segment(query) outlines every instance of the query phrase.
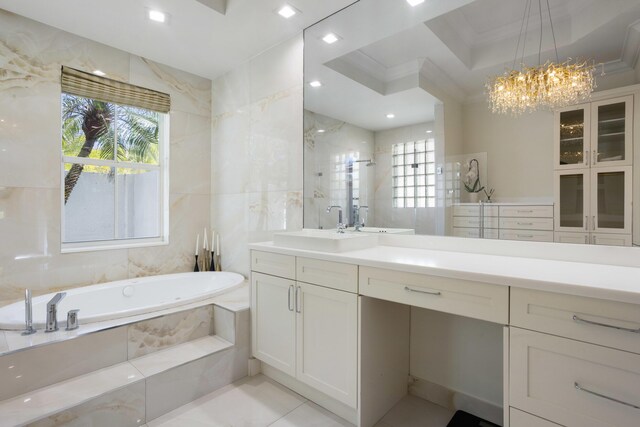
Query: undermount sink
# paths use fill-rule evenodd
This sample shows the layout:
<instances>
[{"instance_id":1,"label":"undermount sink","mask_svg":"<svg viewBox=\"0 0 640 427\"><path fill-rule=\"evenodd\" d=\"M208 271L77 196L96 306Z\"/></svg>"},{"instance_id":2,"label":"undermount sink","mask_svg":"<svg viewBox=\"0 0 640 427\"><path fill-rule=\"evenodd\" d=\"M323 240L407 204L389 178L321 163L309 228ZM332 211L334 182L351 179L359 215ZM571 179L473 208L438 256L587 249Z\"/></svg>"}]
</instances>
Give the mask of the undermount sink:
<instances>
[{"instance_id":1,"label":"undermount sink","mask_svg":"<svg viewBox=\"0 0 640 427\"><path fill-rule=\"evenodd\" d=\"M391 228L369 227L361 227L359 232L368 233L379 233L394 234L411 235L415 235L415 229ZM354 228L349 228L348 231L351 232L357 232Z\"/></svg>"},{"instance_id":2,"label":"undermount sink","mask_svg":"<svg viewBox=\"0 0 640 427\"><path fill-rule=\"evenodd\" d=\"M329 252L333 253L350 251L369 248L377 245L377 233L338 233L334 230L303 229L299 231L276 233L274 235L274 246L296 249Z\"/></svg>"}]
</instances>

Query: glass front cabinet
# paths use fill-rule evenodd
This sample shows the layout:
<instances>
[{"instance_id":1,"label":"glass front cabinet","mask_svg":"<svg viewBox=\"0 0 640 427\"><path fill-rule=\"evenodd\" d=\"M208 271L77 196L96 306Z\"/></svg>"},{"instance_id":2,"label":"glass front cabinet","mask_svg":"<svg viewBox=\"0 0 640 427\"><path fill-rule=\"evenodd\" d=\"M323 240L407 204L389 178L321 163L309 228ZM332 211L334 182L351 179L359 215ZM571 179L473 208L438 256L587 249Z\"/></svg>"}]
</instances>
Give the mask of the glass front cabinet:
<instances>
[{"instance_id":1,"label":"glass front cabinet","mask_svg":"<svg viewBox=\"0 0 640 427\"><path fill-rule=\"evenodd\" d=\"M558 242L629 246L632 244L632 155L633 95L573 106L557 111L555 115L554 193L555 197L554 240Z\"/></svg>"}]
</instances>

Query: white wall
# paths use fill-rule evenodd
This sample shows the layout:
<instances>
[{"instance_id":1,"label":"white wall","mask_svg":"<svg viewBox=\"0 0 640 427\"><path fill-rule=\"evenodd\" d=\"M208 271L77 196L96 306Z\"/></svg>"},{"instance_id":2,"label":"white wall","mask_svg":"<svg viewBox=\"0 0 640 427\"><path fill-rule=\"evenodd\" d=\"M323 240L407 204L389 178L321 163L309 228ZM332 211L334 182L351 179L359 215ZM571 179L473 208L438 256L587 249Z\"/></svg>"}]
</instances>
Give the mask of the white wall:
<instances>
[{"instance_id":1,"label":"white wall","mask_svg":"<svg viewBox=\"0 0 640 427\"><path fill-rule=\"evenodd\" d=\"M490 188L495 188L493 199L497 201L516 201L524 199L544 199L551 202L553 198L553 113L548 111L526 113L518 117L492 113L486 102L463 105L463 153L487 152L487 173L482 184Z\"/></svg>"},{"instance_id":2,"label":"white wall","mask_svg":"<svg viewBox=\"0 0 640 427\"><path fill-rule=\"evenodd\" d=\"M65 32L19 16L0 10L0 160L0 233L3 243L0 247L0 305L23 298L25 288L31 288L36 295L61 289L138 276L189 271L193 264L192 254L196 233L209 223L210 199L211 81L207 80ZM60 254L61 216L61 180L60 165L61 143L61 104L60 69L64 65L88 71L103 70L109 77L168 93L172 100L170 119L170 233L168 245L145 248L113 250L68 254Z\"/></svg>"},{"instance_id":3,"label":"white wall","mask_svg":"<svg viewBox=\"0 0 640 427\"><path fill-rule=\"evenodd\" d=\"M249 275L249 254L248 243L271 240L273 232L301 228L303 205L302 189L303 185L302 98L303 43L301 34L266 51L212 82L212 118L211 185L212 191L211 224L221 235L222 269Z\"/></svg>"}]
</instances>

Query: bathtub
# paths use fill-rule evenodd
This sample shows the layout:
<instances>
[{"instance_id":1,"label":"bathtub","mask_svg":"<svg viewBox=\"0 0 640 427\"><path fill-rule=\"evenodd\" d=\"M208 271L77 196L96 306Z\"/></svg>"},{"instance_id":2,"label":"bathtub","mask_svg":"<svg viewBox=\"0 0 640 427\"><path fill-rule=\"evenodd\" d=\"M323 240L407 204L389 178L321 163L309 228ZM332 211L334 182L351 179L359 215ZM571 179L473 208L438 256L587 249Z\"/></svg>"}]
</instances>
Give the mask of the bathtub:
<instances>
[{"instance_id":1,"label":"bathtub","mask_svg":"<svg viewBox=\"0 0 640 427\"><path fill-rule=\"evenodd\" d=\"M81 325L153 312L191 303L225 293L242 285L244 277L236 273L224 272L201 272L163 275L117 281L67 290L67 294L58 305L58 323L61 330L66 326L66 315L69 310L79 309L78 317ZM0 330L23 330L25 326L25 305L23 301L0 308ZM33 298L33 326L40 330L44 329L46 314L46 304L56 293L52 293Z\"/></svg>"}]
</instances>

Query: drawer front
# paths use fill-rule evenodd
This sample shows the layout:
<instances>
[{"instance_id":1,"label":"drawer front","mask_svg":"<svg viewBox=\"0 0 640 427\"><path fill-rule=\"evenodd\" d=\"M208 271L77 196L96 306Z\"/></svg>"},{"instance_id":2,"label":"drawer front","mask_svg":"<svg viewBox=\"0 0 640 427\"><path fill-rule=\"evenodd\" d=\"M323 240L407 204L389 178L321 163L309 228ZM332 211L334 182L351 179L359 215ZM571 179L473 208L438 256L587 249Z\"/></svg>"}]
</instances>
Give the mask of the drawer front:
<instances>
[{"instance_id":1,"label":"drawer front","mask_svg":"<svg viewBox=\"0 0 640 427\"><path fill-rule=\"evenodd\" d=\"M582 297L516 288L511 288L511 324L515 326L624 350L640 354L640 305ZM588 323L593 321L599 324Z\"/></svg>"},{"instance_id":2,"label":"drawer front","mask_svg":"<svg viewBox=\"0 0 640 427\"><path fill-rule=\"evenodd\" d=\"M640 409L632 406L640 406L640 355L522 329L510 327L510 404L514 407L568 427L640 426Z\"/></svg>"},{"instance_id":3,"label":"drawer front","mask_svg":"<svg viewBox=\"0 0 640 427\"><path fill-rule=\"evenodd\" d=\"M500 218L500 228L503 229L530 230L540 230L553 231L553 218L526 218Z\"/></svg>"},{"instance_id":4,"label":"drawer front","mask_svg":"<svg viewBox=\"0 0 640 427\"><path fill-rule=\"evenodd\" d=\"M387 270L360 266L359 294L381 299L463 316L504 324L508 323L508 287L504 286L433 276Z\"/></svg>"},{"instance_id":5,"label":"drawer front","mask_svg":"<svg viewBox=\"0 0 640 427\"><path fill-rule=\"evenodd\" d=\"M458 237L480 238L480 230L477 228L467 228L453 227L453 236ZM492 229L484 228L484 239L499 239L499 234L498 229Z\"/></svg>"},{"instance_id":6,"label":"drawer front","mask_svg":"<svg viewBox=\"0 0 640 427\"><path fill-rule=\"evenodd\" d=\"M520 206L500 206L500 217L526 217L549 218L553 218L553 205L532 205L530 206L522 205Z\"/></svg>"},{"instance_id":7,"label":"drawer front","mask_svg":"<svg viewBox=\"0 0 640 427\"><path fill-rule=\"evenodd\" d=\"M632 236L629 234L616 234L596 233L592 233L592 243L597 245L618 246L632 246Z\"/></svg>"},{"instance_id":8,"label":"drawer front","mask_svg":"<svg viewBox=\"0 0 640 427\"><path fill-rule=\"evenodd\" d=\"M480 209L479 205L453 205L453 216L464 216L479 217L480 213Z\"/></svg>"},{"instance_id":9,"label":"drawer front","mask_svg":"<svg viewBox=\"0 0 640 427\"><path fill-rule=\"evenodd\" d=\"M295 257L293 256L261 251L251 250L251 267L252 271L268 274L289 279L295 279L295 274L296 270L295 265Z\"/></svg>"},{"instance_id":10,"label":"drawer front","mask_svg":"<svg viewBox=\"0 0 640 427\"><path fill-rule=\"evenodd\" d=\"M517 427L558 427L559 425L538 417L532 415L514 408L510 408L510 425Z\"/></svg>"},{"instance_id":11,"label":"drawer front","mask_svg":"<svg viewBox=\"0 0 640 427\"><path fill-rule=\"evenodd\" d=\"M469 217L453 217L453 227L467 227L471 228L480 226L481 222L479 218ZM484 228L499 228L499 221L497 217L484 217Z\"/></svg>"},{"instance_id":12,"label":"drawer front","mask_svg":"<svg viewBox=\"0 0 640 427\"><path fill-rule=\"evenodd\" d=\"M531 241L546 242L553 242L553 231L525 230L500 230L500 239L507 240Z\"/></svg>"},{"instance_id":13,"label":"drawer front","mask_svg":"<svg viewBox=\"0 0 640 427\"><path fill-rule=\"evenodd\" d=\"M554 232L554 241L558 243L584 244L589 244L589 233L567 232Z\"/></svg>"},{"instance_id":14,"label":"drawer front","mask_svg":"<svg viewBox=\"0 0 640 427\"><path fill-rule=\"evenodd\" d=\"M354 293L358 293L358 266L356 265L332 262L314 259L298 257L296 261L297 267L297 280L303 282L309 283Z\"/></svg>"}]
</instances>

